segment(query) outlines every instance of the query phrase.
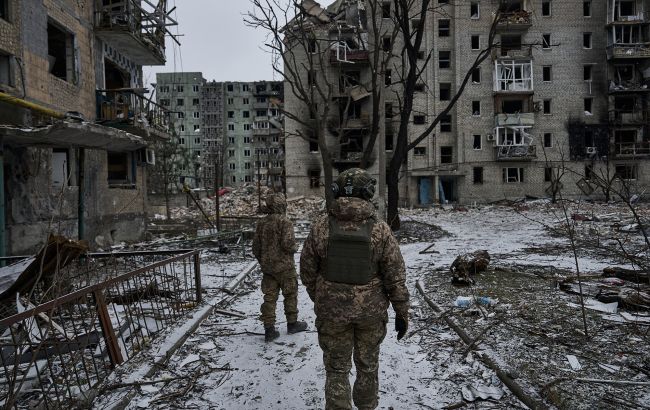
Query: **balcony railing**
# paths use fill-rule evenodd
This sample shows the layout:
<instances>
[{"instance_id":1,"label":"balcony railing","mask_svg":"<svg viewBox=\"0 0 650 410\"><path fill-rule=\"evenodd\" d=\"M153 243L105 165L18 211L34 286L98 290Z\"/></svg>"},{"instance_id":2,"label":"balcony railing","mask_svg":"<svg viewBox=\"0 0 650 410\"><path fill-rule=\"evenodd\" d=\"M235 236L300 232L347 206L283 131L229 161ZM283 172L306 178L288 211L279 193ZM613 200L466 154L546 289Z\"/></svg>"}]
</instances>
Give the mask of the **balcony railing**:
<instances>
[{"instance_id":1,"label":"balcony railing","mask_svg":"<svg viewBox=\"0 0 650 410\"><path fill-rule=\"evenodd\" d=\"M502 145L496 147L497 157L497 161L516 161L531 160L537 157L536 152L536 145Z\"/></svg>"},{"instance_id":2,"label":"balcony railing","mask_svg":"<svg viewBox=\"0 0 650 410\"><path fill-rule=\"evenodd\" d=\"M124 130L133 134L145 137L152 136L165 139L171 138L172 128L170 117L171 112L133 89L119 89L115 90L96 90L96 97L97 107L96 122Z\"/></svg>"},{"instance_id":3,"label":"balcony railing","mask_svg":"<svg viewBox=\"0 0 650 410\"><path fill-rule=\"evenodd\" d=\"M515 48L500 46L498 46L492 49L492 60L501 59L532 59L532 46L523 46L519 48Z\"/></svg>"},{"instance_id":4,"label":"balcony railing","mask_svg":"<svg viewBox=\"0 0 650 410\"><path fill-rule=\"evenodd\" d=\"M341 42L334 45L330 52L330 63L336 64L355 63L369 62L369 50L353 50L348 47L346 43Z\"/></svg>"},{"instance_id":5,"label":"balcony railing","mask_svg":"<svg viewBox=\"0 0 650 410\"><path fill-rule=\"evenodd\" d=\"M643 11L637 13L633 15L623 16L618 16L614 17L611 13L608 13L608 24L646 24L650 23L650 12Z\"/></svg>"},{"instance_id":6,"label":"balcony railing","mask_svg":"<svg viewBox=\"0 0 650 410\"><path fill-rule=\"evenodd\" d=\"M632 111L626 110L613 110L609 112L609 117L610 123L617 124L646 124L650 119L650 110L637 109Z\"/></svg>"},{"instance_id":7,"label":"balcony railing","mask_svg":"<svg viewBox=\"0 0 650 410\"><path fill-rule=\"evenodd\" d=\"M610 80L609 87L609 93L617 93L640 92L646 92L650 91L650 79L643 81L630 81L622 83L618 83L617 80Z\"/></svg>"},{"instance_id":8,"label":"balcony railing","mask_svg":"<svg viewBox=\"0 0 650 410\"><path fill-rule=\"evenodd\" d=\"M167 31L167 26L176 25L175 21L170 18L165 9L161 4L151 10L146 10L144 3L137 0L104 0L104 3L96 13L96 25L97 35L104 40L115 45L134 62L141 65L164 65L166 60L165 55L165 35Z\"/></svg>"},{"instance_id":9,"label":"balcony railing","mask_svg":"<svg viewBox=\"0 0 650 410\"><path fill-rule=\"evenodd\" d=\"M518 30L525 30L529 28L532 24L531 13L527 11L522 10L516 12L502 13L499 15L499 19L497 24L497 28L499 31Z\"/></svg>"},{"instance_id":10,"label":"balcony railing","mask_svg":"<svg viewBox=\"0 0 650 410\"><path fill-rule=\"evenodd\" d=\"M495 117L495 127L514 126L535 126L535 113L515 113L513 114L497 114Z\"/></svg>"},{"instance_id":11,"label":"balcony railing","mask_svg":"<svg viewBox=\"0 0 650 410\"><path fill-rule=\"evenodd\" d=\"M607 46L607 55L608 59L627 59L650 58L650 43L637 43L633 44L615 44Z\"/></svg>"},{"instance_id":12,"label":"balcony railing","mask_svg":"<svg viewBox=\"0 0 650 410\"><path fill-rule=\"evenodd\" d=\"M645 156L650 155L650 142L646 141L645 142L627 143L614 143L614 154L619 157L624 157Z\"/></svg>"}]
</instances>

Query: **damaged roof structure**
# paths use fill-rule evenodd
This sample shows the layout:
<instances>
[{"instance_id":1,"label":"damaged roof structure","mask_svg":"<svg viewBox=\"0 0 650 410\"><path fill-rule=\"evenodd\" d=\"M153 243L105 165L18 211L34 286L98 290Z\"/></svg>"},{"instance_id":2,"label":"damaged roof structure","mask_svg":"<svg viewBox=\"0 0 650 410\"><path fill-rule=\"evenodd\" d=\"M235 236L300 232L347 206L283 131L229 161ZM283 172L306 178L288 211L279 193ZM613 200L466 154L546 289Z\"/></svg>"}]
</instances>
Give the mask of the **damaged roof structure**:
<instances>
[{"instance_id":1,"label":"damaged roof structure","mask_svg":"<svg viewBox=\"0 0 650 410\"><path fill-rule=\"evenodd\" d=\"M164 0L152 2L129 1L78 2L70 0L44 0L37 5L17 0L6 0L6 13L0 16L0 141L2 149L0 185L0 256L33 253L43 245L50 234L60 234L70 238L87 239L91 248L125 240L137 240L144 234L146 211L145 181L148 167L155 163L155 156L148 146L154 141L169 140L172 134L168 110L151 100L143 86L142 64L164 65L165 36L175 21L168 16Z\"/></svg>"}]
</instances>

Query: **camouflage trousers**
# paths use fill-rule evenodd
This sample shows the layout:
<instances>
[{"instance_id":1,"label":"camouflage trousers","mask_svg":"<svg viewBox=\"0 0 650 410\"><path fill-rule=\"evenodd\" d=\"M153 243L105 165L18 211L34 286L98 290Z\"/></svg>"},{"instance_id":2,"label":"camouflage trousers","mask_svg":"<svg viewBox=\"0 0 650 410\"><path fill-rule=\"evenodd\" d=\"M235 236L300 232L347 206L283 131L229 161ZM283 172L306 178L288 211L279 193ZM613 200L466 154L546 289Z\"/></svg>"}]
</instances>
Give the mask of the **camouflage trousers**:
<instances>
[{"instance_id":1,"label":"camouflage trousers","mask_svg":"<svg viewBox=\"0 0 650 410\"><path fill-rule=\"evenodd\" d=\"M343 409L352 409L351 402L351 397L356 407L361 410L375 409L378 404L378 371L379 347L386 334L386 322L382 320L367 323L344 322L316 319L319 343L323 351L323 359L326 372L325 394L326 402L326 410ZM351 367L351 357L353 357L356 370L356 379L351 395L349 379Z\"/></svg>"},{"instance_id":2,"label":"camouflage trousers","mask_svg":"<svg viewBox=\"0 0 650 410\"><path fill-rule=\"evenodd\" d=\"M286 317L288 323L296 322L298 314L297 301L298 285L296 271L290 271L277 275L263 274L261 289L264 295L264 301L261 307L261 319L265 327L275 326L276 317L276 304L281 290L284 300L284 310Z\"/></svg>"}]
</instances>

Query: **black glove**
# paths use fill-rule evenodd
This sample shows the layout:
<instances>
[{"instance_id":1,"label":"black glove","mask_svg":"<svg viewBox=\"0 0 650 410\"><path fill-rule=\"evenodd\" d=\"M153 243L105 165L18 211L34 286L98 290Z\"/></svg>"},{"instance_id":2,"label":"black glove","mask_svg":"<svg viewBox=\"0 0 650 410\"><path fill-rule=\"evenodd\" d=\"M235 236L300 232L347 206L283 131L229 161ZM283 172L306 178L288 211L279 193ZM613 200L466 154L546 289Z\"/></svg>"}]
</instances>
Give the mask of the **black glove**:
<instances>
[{"instance_id":1,"label":"black glove","mask_svg":"<svg viewBox=\"0 0 650 410\"><path fill-rule=\"evenodd\" d=\"M404 318L400 316L396 316L395 321L395 330L397 333L397 340L401 340L403 338L407 331L408 327L408 319Z\"/></svg>"}]
</instances>

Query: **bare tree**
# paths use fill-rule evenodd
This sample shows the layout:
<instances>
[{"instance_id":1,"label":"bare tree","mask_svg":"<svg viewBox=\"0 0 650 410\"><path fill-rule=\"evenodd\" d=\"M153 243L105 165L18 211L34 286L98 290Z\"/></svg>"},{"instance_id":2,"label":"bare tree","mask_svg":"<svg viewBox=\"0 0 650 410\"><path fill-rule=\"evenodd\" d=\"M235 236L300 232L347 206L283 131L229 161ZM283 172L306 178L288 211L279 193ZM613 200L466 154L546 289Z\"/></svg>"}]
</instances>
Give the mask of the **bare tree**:
<instances>
[{"instance_id":1,"label":"bare tree","mask_svg":"<svg viewBox=\"0 0 650 410\"><path fill-rule=\"evenodd\" d=\"M169 221L170 217L170 208L169 203L171 194L176 188L179 182L182 170L190 166L191 158L189 151L176 142L176 135L174 131L172 138L166 141L160 141L156 142L153 148L156 155L156 161L154 166L147 174L148 179L147 184L150 192L158 193L162 192L164 196L166 217Z\"/></svg>"}]
</instances>

